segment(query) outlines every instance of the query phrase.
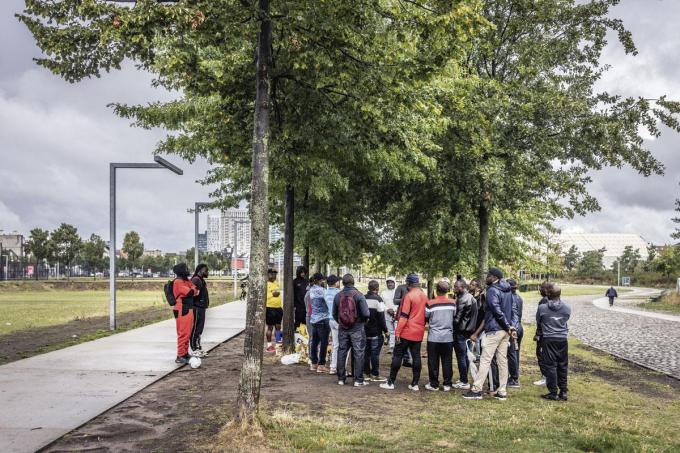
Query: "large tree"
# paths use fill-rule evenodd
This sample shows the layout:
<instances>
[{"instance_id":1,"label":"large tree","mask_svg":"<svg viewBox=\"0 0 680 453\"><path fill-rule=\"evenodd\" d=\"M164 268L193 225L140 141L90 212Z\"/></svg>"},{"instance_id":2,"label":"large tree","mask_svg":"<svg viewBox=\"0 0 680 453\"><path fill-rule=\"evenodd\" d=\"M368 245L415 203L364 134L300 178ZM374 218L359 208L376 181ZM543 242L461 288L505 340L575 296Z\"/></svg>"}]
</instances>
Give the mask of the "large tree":
<instances>
[{"instance_id":1,"label":"large tree","mask_svg":"<svg viewBox=\"0 0 680 453\"><path fill-rule=\"evenodd\" d=\"M473 49L461 64L468 77L452 85L442 102L450 119L450 129L442 146L445 152L439 162L451 163L449 172L465 187L471 210L476 213L478 224L478 274L482 275L488 264L489 243L495 233L494 217L503 223L510 211L532 211L545 222L560 216L569 217L599 208L597 201L586 191L592 172L607 166L629 165L643 175L663 172L663 165L645 148L640 130L645 129L653 136L660 136L659 123L678 131L677 115L680 105L661 96L653 105L645 98L623 98L619 95L595 91L595 85L608 68L599 62L610 32L616 33L627 54L635 56L636 50L631 35L624 28L620 20L613 18L611 9L619 0L544 0L539 2L526 0L484 0L484 17L495 26L483 30L475 39Z\"/></svg>"},{"instance_id":2,"label":"large tree","mask_svg":"<svg viewBox=\"0 0 680 453\"><path fill-rule=\"evenodd\" d=\"M50 234L48 230L39 228L35 228L30 231L30 235L25 244L26 252L34 257L35 263L34 275L36 280L39 278L39 273L40 265L49 260L54 254L53 244L50 240Z\"/></svg>"},{"instance_id":3,"label":"large tree","mask_svg":"<svg viewBox=\"0 0 680 453\"><path fill-rule=\"evenodd\" d=\"M54 252L54 256L59 262L65 264L67 269L67 279L70 280L71 272L71 266L74 260L79 253L82 247L82 240L77 232L77 228L70 224L62 223L59 227L52 232L50 236L51 246Z\"/></svg>"},{"instance_id":4,"label":"large tree","mask_svg":"<svg viewBox=\"0 0 680 453\"><path fill-rule=\"evenodd\" d=\"M99 270L103 269L106 265L106 259L103 257L106 251L107 243L99 236L93 233L88 240L84 242L81 253L81 257L83 262L89 271L95 273Z\"/></svg>"},{"instance_id":5,"label":"large tree","mask_svg":"<svg viewBox=\"0 0 680 453\"><path fill-rule=\"evenodd\" d=\"M124 236L122 250L127 256L128 263L133 271L139 263L139 258L143 255L144 251L144 245L140 238L139 234L135 231L128 231Z\"/></svg>"}]
</instances>

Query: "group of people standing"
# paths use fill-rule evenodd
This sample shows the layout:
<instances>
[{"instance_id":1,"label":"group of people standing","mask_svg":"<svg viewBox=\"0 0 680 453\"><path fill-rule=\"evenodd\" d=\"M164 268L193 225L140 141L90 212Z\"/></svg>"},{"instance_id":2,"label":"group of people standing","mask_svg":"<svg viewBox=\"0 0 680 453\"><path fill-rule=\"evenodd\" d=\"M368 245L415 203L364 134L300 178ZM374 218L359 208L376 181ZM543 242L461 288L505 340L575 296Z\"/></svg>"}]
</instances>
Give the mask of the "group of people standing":
<instances>
[{"instance_id":1,"label":"group of people standing","mask_svg":"<svg viewBox=\"0 0 680 453\"><path fill-rule=\"evenodd\" d=\"M296 328L304 323L309 334L309 367L312 372L335 375L339 385L345 385L348 377L353 377L353 386L358 387L368 385L368 381L381 382L380 389L393 390L401 366L413 369L409 390L418 391L422 367L421 350L427 327L426 350L428 378L425 388L430 391L459 389L467 391L462 396L467 399L482 399L484 384L489 376L489 389L496 399L506 400L508 387L519 387L519 353L523 335L522 319L523 301L517 291L517 281L505 278L499 268L489 268L484 289L476 279L467 283L459 274L453 284L445 277L436 283L434 299L429 299L422 289L419 277L414 273L408 274L404 284L398 286L395 277L388 277L385 282L386 287L381 293L378 280L370 280L366 295L356 289L353 276L349 273L343 276L315 274L308 280L306 267L300 266L293 281ZM570 307L561 300L561 290L556 284L544 283L540 289L542 297L536 316L538 362L549 391L543 398L567 401L568 331L567 323L571 312ZM280 336L282 313L281 295L277 284L275 271L270 269L267 293L267 352L275 352L270 336L273 329ZM380 373L380 354L385 345L392 356L389 375L383 378ZM468 377L472 360L476 359L474 351L479 352L479 365L472 381ZM453 383L453 357L455 353L459 378ZM326 363L329 338L332 343L330 363ZM438 380L440 368L442 372L442 381Z\"/></svg>"}]
</instances>

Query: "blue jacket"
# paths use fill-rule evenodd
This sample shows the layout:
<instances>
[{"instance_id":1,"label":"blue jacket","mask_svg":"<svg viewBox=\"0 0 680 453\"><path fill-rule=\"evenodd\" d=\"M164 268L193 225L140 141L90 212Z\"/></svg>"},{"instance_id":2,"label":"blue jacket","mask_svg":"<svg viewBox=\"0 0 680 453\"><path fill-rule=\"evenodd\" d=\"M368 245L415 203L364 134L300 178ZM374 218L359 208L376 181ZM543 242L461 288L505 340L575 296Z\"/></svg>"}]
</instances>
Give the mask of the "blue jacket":
<instances>
[{"instance_id":1,"label":"blue jacket","mask_svg":"<svg viewBox=\"0 0 680 453\"><path fill-rule=\"evenodd\" d=\"M614 298L618 297L617 291L612 287L610 287L606 292L606 297L614 297Z\"/></svg>"},{"instance_id":2,"label":"blue jacket","mask_svg":"<svg viewBox=\"0 0 680 453\"><path fill-rule=\"evenodd\" d=\"M484 328L485 332L490 332L502 330L507 331L513 323L514 321L518 320L518 315L516 307L513 301L510 285L503 278L487 288L486 293L485 327Z\"/></svg>"},{"instance_id":3,"label":"blue jacket","mask_svg":"<svg viewBox=\"0 0 680 453\"><path fill-rule=\"evenodd\" d=\"M311 311L310 322L313 324L328 319L329 315L328 310L328 306L325 300L325 288L318 285L313 285L309 290L309 296L311 300Z\"/></svg>"},{"instance_id":4,"label":"blue jacket","mask_svg":"<svg viewBox=\"0 0 680 453\"><path fill-rule=\"evenodd\" d=\"M518 333L522 328L522 324L521 326L523 311L523 300L519 294L515 293L511 293L513 300L513 319L512 323L514 327L518 330Z\"/></svg>"}]
</instances>

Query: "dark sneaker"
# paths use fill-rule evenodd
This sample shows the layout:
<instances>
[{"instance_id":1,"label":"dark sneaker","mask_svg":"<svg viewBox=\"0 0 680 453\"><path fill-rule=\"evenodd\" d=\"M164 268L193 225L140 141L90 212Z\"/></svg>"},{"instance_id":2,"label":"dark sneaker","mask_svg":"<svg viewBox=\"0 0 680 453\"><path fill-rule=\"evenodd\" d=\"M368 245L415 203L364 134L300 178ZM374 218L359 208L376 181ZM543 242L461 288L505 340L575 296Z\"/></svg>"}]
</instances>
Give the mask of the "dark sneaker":
<instances>
[{"instance_id":1,"label":"dark sneaker","mask_svg":"<svg viewBox=\"0 0 680 453\"><path fill-rule=\"evenodd\" d=\"M503 394L496 393L493 395L495 399L502 401L508 400L507 399L507 395Z\"/></svg>"},{"instance_id":2,"label":"dark sneaker","mask_svg":"<svg viewBox=\"0 0 680 453\"><path fill-rule=\"evenodd\" d=\"M188 359L184 357L180 356L177 356L175 362L175 363L179 364L183 364L183 365L188 363Z\"/></svg>"},{"instance_id":3,"label":"dark sneaker","mask_svg":"<svg viewBox=\"0 0 680 453\"><path fill-rule=\"evenodd\" d=\"M509 380L507 384L507 387L510 388L520 388L520 383L516 380Z\"/></svg>"},{"instance_id":4,"label":"dark sneaker","mask_svg":"<svg viewBox=\"0 0 680 453\"><path fill-rule=\"evenodd\" d=\"M549 393L547 394L541 395L542 398L547 400L554 401L558 401L559 399L558 395L554 393Z\"/></svg>"},{"instance_id":5,"label":"dark sneaker","mask_svg":"<svg viewBox=\"0 0 680 453\"><path fill-rule=\"evenodd\" d=\"M558 399L561 401L568 401L568 394L567 392L563 392L559 394Z\"/></svg>"},{"instance_id":6,"label":"dark sneaker","mask_svg":"<svg viewBox=\"0 0 680 453\"><path fill-rule=\"evenodd\" d=\"M463 394L462 397L465 399L479 400L483 399L482 394L481 392L476 392L471 390Z\"/></svg>"},{"instance_id":7,"label":"dark sneaker","mask_svg":"<svg viewBox=\"0 0 680 453\"><path fill-rule=\"evenodd\" d=\"M413 365L412 364L410 361L404 361L402 364L403 367L412 368Z\"/></svg>"}]
</instances>

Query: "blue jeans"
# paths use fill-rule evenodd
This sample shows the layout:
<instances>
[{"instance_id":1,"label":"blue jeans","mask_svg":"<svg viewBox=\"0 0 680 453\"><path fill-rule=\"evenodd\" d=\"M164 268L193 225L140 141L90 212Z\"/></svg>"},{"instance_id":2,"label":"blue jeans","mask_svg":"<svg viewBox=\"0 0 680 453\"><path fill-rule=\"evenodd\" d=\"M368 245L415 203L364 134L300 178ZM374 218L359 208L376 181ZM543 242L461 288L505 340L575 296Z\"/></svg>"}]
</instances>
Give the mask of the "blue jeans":
<instances>
[{"instance_id":1,"label":"blue jeans","mask_svg":"<svg viewBox=\"0 0 680 453\"><path fill-rule=\"evenodd\" d=\"M329 320L326 319L311 325L313 326L310 348L310 359L314 365L326 365L326 358L330 328Z\"/></svg>"},{"instance_id":2,"label":"blue jeans","mask_svg":"<svg viewBox=\"0 0 680 453\"><path fill-rule=\"evenodd\" d=\"M458 334L454 334L454 347L460 379L459 380L463 383L468 383L469 360L467 356L467 347L466 342L467 338L465 336Z\"/></svg>"},{"instance_id":3,"label":"blue jeans","mask_svg":"<svg viewBox=\"0 0 680 453\"><path fill-rule=\"evenodd\" d=\"M383 344L383 336L371 339L366 338L366 345L364 355L364 374L375 376L380 376L379 365L380 354Z\"/></svg>"}]
</instances>

